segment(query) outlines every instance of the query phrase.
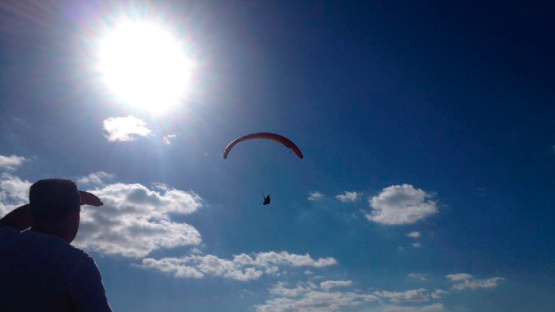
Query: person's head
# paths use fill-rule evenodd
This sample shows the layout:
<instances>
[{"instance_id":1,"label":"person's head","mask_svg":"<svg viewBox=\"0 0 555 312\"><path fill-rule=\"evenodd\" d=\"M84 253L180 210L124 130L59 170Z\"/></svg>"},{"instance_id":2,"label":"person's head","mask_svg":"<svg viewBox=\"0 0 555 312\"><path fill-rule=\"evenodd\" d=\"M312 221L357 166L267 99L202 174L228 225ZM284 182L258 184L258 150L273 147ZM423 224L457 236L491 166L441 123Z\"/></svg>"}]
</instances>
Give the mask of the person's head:
<instances>
[{"instance_id":1,"label":"person's head","mask_svg":"<svg viewBox=\"0 0 555 312\"><path fill-rule=\"evenodd\" d=\"M80 195L76 185L73 181L62 179L47 179L38 181L31 186L29 196L30 206L33 217L33 229L60 237L70 243L75 238L79 226L80 200Z\"/></svg>"}]
</instances>

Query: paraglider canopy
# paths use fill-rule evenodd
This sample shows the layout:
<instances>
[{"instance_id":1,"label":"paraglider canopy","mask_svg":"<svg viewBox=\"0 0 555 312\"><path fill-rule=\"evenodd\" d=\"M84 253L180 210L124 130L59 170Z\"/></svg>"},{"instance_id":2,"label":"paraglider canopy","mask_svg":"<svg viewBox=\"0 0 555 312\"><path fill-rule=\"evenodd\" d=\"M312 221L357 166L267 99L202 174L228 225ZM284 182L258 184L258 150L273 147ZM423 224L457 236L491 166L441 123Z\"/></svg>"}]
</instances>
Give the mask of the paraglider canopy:
<instances>
[{"instance_id":1,"label":"paraglider canopy","mask_svg":"<svg viewBox=\"0 0 555 312\"><path fill-rule=\"evenodd\" d=\"M256 133L250 134L234 140L230 143L228 145L225 150L223 155L224 159L227 159L229 153L234 146L239 143L248 140L257 139L261 139L275 141L281 143L293 151L298 157L302 159L303 155L301 151L292 141L281 135L267 132Z\"/></svg>"}]
</instances>

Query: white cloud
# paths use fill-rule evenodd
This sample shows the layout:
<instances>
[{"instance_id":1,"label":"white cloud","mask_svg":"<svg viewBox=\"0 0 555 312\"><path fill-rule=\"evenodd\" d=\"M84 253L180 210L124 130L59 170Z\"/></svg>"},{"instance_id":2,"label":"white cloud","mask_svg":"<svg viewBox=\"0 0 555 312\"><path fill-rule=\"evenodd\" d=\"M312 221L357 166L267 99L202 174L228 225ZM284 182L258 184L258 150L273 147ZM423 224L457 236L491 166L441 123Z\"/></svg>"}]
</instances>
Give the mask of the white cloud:
<instances>
[{"instance_id":1,"label":"white cloud","mask_svg":"<svg viewBox=\"0 0 555 312\"><path fill-rule=\"evenodd\" d=\"M92 190L104 203L103 207L82 206L81 223L78 235L74 243L79 247L93 250L107 254L112 254L135 258L145 257L151 252L158 249L201 244L201 234L191 225L184 223L177 223L170 220L170 214L189 214L194 212L202 206L202 199L194 193L179 190L160 184L151 189L139 184L129 184L118 183L107 185L99 189Z\"/></svg>"},{"instance_id":2,"label":"white cloud","mask_svg":"<svg viewBox=\"0 0 555 312\"><path fill-rule=\"evenodd\" d=\"M414 231L406 234L408 237L416 239L421 237L421 233L416 231Z\"/></svg>"},{"instance_id":3,"label":"white cloud","mask_svg":"<svg viewBox=\"0 0 555 312\"><path fill-rule=\"evenodd\" d=\"M6 214L15 208L22 205L28 203L28 195L29 189L32 183L26 180L23 180L16 176L11 175L7 173L0 173L0 217Z\"/></svg>"},{"instance_id":4,"label":"white cloud","mask_svg":"<svg viewBox=\"0 0 555 312\"><path fill-rule=\"evenodd\" d=\"M287 283L283 282L278 282L275 286L269 289L270 293L274 295L288 297L297 297L302 294L311 291L311 287L304 287L300 285L298 285L294 288L287 288Z\"/></svg>"},{"instance_id":5,"label":"white cloud","mask_svg":"<svg viewBox=\"0 0 555 312\"><path fill-rule=\"evenodd\" d=\"M448 292L444 290L440 289L437 289L432 292L431 297L434 299L440 299L447 294L448 294Z\"/></svg>"},{"instance_id":6,"label":"white cloud","mask_svg":"<svg viewBox=\"0 0 555 312\"><path fill-rule=\"evenodd\" d=\"M188 259L172 258L165 258L158 260L150 258L142 259L142 264L136 266L142 268L153 268L163 272L172 274L176 277L185 278L203 278L205 275L194 267L185 265L183 264L186 263L190 260ZM198 256L190 256L193 257L200 257Z\"/></svg>"},{"instance_id":7,"label":"white cloud","mask_svg":"<svg viewBox=\"0 0 555 312\"><path fill-rule=\"evenodd\" d=\"M424 274L414 273L410 273L407 277L409 278L418 279L423 281L427 279L426 278Z\"/></svg>"},{"instance_id":8,"label":"white cloud","mask_svg":"<svg viewBox=\"0 0 555 312\"><path fill-rule=\"evenodd\" d=\"M105 136L110 142L119 141L131 141L135 140L139 136L146 136L150 134L151 130L146 127L146 123L144 121L133 116L129 116L125 117L111 117L105 120L104 119L104 124Z\"/></svg>"},{"instance_id":9,"label":"white cloud","mask_svg":"<svg viewBox=\"0 0 555 312\"><path fill-rule=\"evenodd\" d=\"M427 290L423 288L419 289L408 290L403 292L389 291L377 291L373 293L380 298L387 299L390 301L395 303L408 302L416 303L421 302L425 302L429 300L429 296L426 294Z\"/></svg>"},{"instance_id":10,"label":"white cloud","mask_svg":"<svg viewBox=\"0 0 555 312\"><path fill-rule=\"evenodd\" d=\"M370 205L373 209L371 213L366 214L366 218L370 221L388 225L392 225L411 224L424 219L438 212L436 201L430 200L435 196L420 189L415 188L411 185L405 184L403 185L397 185L384 188L381 193L377 196L372 197L369 201Z\"/></svg>"},{"instance_id":11,"label":"white cloud","mask_svg":"<svg viewBox=\"0 0 555 312\"><path fill-rule=\"evenodd\" d=\"M100 185L104 184L107 180L111 180L116 176L113 174L111 174L101 171L93 173L92 173L87 176L82 177L78 178L77 183L80 184L96 184Z\"/></svg>"},{"instance_id":12,"label":"white cloud","mask_svg":"<svg viewBox=\"0 0 555 312\"><path fill-rule=\"evenodd\" d=\"M454 282L467 280L473 278L473 276L469 274L465 273L459 273L457 274L452 274L446 275L446 279L447 278Z\"/></svg>"},{"instance_id":13,"label":"white cloud","mask_svg":"<svg viewBox=\"0 0 555 312\"><path fill-rule=\"evenodd\" d=\"M483 279L465 280L452 286L452 289L459 290L463 290L467 289L474 290L481 288L482 289L492 288L496 288L504 279L505 278L497 277L487 279Z\"/></svg>"},{"instance_id":14,"label":"white cloud","mask_svg":"<svg viewBox=\"0 0 555 312\"><path fill-rule=\"evenodd\" d=\"M317 191L313 191L315 192L310 192L309 195L308 200L311 201L318 201L322 199L323 199L324 195L321 193Z\"/></svg>"},{"instance_id":15,"label":"white cloud","mask_svg":"<svg viewBox=\"0 0 555 312\"><path fill-rule=\"evenodd\" d=\"M311 258L309 254L301 255L284 252L261 252L250 255L246 254L235 255L232 260L222 259L212 255L192 255L179 258L165 258L158 260L150 258L142 260L142 264L137 267L155 269L164 272L172 274L176 277L189 278L201 278L207 275L225 277L241 281L258 280L263 274L272 275L281 275L281 267L305 267L320 268L337 264L336 260L332 258L321 258L316 260Z\"/></svg>"},{"instance_id":16,"label":"white cloud","mask_svg":"<svg viewBox=\"0 0 555 312\"><path fill-rule=\"evenodd\" d=\"M314 273L313 272L309 270L305 270L304 274L307 275L313 275Z\"/></svg>"},{"instance_id":17,"label":"white cloud","mask_svg":"<svg viewBox=\"0 0 555 312\"><path fill-rule=\"evenodd\" d=\"M346 310L351 311L349 307L360 306L371 303L380 303L384 304L388 302L396 304L420 304L427 302L431 299L438 299L448 292L438 289L431 293L425 289L415 289L402 292L388 291L377 291L372 294L366 293L359 290L349 291L331 291L323 282L319 286L310 281L303 283L298 283L293 287L289 288L287 283L283 282L279 282L270 289L270 293L275 297L268 300L263 304L254 307L256 312L334 312ZM444 311L444 306L440 303L422 306L390 306L381 311L396 312L440 312ZM351 285L351 281L329 281L332 282L346 282L344 286ZM372 311L380 308L373 307Z\"/></svg>"},{"instance_id":18,"label":"white cloud","mask_svg":"<svg viewBox=\"0 0 555 312\"><path fill-rule=\"evenodd\" d=\"M171 145L171 141L175 139L177 136L177 134L168 134L170 135L163 136L163 142L169 145Z\"/></svg>"},{"instance_id":19,"label":"white cloud","mask_svg":"<svg viewBox=\"0 0 555 312\"><path fill-rule=\"evenodd\" d=\"M441 312L445 311L444 309L444 305L441 303L437 303L431 305L419 307L389 307L382 311L383 312Z\"/></svg>"},{"instance_id":20,"label":"white cloud","mask_svg":"<svg viewBox=\"0 0 555 312\"><path fill-rule=\"evenodd\" d=\"M14 170L18 167L22 165L27 159L24 157L14 155L10 156L6 156L0 155L0 169L9 170Z\"/></svg>"},{"instance_id":21,"label":"white cloud","mask_svg":"<svg viewBox=\"0 0 555 312\"><path fill-rule=\"evenodd\" d=\"M235 259L240 259L241 262L246 263L252 263L265 266L271 264L280 265L278 264L283 264L295 267L299 267L304 266L309 267L320 268L328 266L336 265L337 261L333 258L329 257L325 258L321 258L317 260L312 259L309 254L302 255L296 254L290 254L284 251L279 253L273 252L266 252L258 253L254 259L244 254L239 256L235 256Z\"/></svg>"},{"instance_id":22,"label":"white cloud","mask_svg":"<svg viewBox=\"0 0 555 312\"><path fill-rule=\"evenodd\" d=\"M361 194L354 191L355 192L350 192L346 191L345 194L341 194L336 196L336 199L340 201L345 203L349 202L353 202L357 201L360 197Z\"/></svg>"},{"instance_id":23,"label":"white cloud","mask_svg":"<svg viewBox=\"0 0 555 312\"><path fill-rule=\"evenodd\" d=\"M194 254L201 254L203 253L202 250L196 247L195 247L191 249L191 253Z\"/></svg>"},{"instance_id":24,"label":"white cloud","mask_svg":"<svg viewBox=\"0 0 555 312\"><path fill-rule=\"evenodd\" d=\"M500 277L495 277L487 279L475 279L472 275L465 273L454 274L446 275L446 277L456 284L452 286L452 289L459 290L463 290L468 289L475 290L480 288L484 289L491 288L496 288L505 279Z\"/></svg>"},{"instance_id":25,"label":"white cloud","mask_svg":"<svg viewBox=\"0 0 555 312\"><path fill-rule=\"evenodd\" d=\"M421 247L421 243L419 242L414 242L416 243L412 243L412 246L416 248L417 248Z\"/></svg>"},{"instance_id":26,"label":"white cloud","mask_svg":"<svg viewBox=\"0 0 555 312\"><path fill-rule=\"evenodd\" d=\"M255 280L261 277L263 272L252 267L243 269L239 266L236 266L233 261L222 259L212 255L193 255L188 257L178 258L165 258L158 260L150 258L144 259L139 267L144 268L153 268L165 272L174 274L175 277L188 278L202 278L206 275L225 277L241 281Z\"/></svg>"},{"instance_id":27,"label":"white cloud","mask_svg":"<svg viewBox=\"0 0 555 312\"><path fill-rule=\"evenodd\" d=\"M329 280L331 281L325 281L320 283L320 287L325 291L328 291L335 287L347 287L352 285L352 281L349 280L345 281L333 281Z\"/></svg>"},{"instance_id":28,"label":"white cloud","mask_svg":"<svg viewBox=\"0 0 555 312\"><path fill-rule=\"evenodd\" d=\"M294 288L290 289L285 288L283 283L276 285L270 291L275 295L280 295L283 297L274 298L266 301L265 304L254 306L256 312L334 312L342 310L343 307L350 307L378 301L376 296L369 294L361 294L353 292L341 292L337 291L331 292L327 292L318 290L315 285L309 285L305 287L298 285Z\"/></svg>"}]
</instances>

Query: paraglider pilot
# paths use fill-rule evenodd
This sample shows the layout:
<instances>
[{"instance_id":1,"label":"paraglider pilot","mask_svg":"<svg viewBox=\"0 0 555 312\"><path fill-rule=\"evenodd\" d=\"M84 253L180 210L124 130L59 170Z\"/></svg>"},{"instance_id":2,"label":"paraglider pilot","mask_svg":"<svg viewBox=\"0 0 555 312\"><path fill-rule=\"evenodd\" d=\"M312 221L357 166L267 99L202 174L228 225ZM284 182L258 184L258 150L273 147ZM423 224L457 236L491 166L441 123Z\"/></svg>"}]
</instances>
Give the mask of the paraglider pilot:
<instances>
[{"instance_id":1,"label":"paraglider pilot","mask_svg":"<svg viewBox=\"0 0 555 312\"><path fill-rule=\"evenodd\" d=\"M265 196L263 195L264 196L264 200L263 205L267 205L270 204L271 198L270 200L270 195Z\"/></svg>"}]
</instances>

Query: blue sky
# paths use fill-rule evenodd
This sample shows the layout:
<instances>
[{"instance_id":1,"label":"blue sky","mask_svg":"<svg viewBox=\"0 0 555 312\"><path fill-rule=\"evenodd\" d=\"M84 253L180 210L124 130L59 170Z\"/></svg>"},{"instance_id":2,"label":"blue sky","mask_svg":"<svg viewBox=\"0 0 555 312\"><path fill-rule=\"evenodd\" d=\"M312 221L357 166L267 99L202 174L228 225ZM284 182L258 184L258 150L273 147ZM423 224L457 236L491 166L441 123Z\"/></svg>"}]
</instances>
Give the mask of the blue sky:
<instances>
[{"instance_id":1,"label":"blue sky","mask_svg":"<svg viewBox=\"0 0 555 312\"><path fill-rule=\"evenodd\" d=\"M36 180L52 177L70 178L101 197L106 206L84 208L80 233L75 243L94 257L102 273L109 301L115 311L198 311L313 312L553 311L555 284L555 211L555 154L554 58L552 4L540 3L422 2L382 1L341 3L335 2L162 2L115 6L96 1L68 2L21 1L0 6L0 215L25 202L27 189ZM115 98L94 68L98 37L121 16L156 21L173 32L196 63L189 93L165 113L155 114ZM221 156L227 143L242 135L261 131L281 133L296 142L306 156L302 161L280 144L256 140L237 145L226 161ZM262 206L262 194L272 194L272 205Z\"/></svg>"}]
</instances>

